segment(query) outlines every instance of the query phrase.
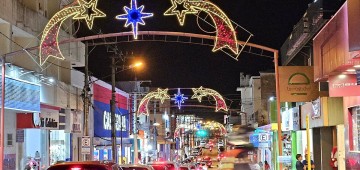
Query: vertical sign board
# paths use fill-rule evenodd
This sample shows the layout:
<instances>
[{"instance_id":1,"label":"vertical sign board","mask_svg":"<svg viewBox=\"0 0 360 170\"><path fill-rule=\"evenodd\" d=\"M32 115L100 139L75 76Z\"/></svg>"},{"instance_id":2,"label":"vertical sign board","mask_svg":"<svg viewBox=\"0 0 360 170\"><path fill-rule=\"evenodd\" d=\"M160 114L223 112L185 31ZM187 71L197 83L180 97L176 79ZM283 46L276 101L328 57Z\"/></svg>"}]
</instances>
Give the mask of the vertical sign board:
<instances>
[{"instance_id":1,"label":"vertical sign board","mask_svg":"<svg viewBox=\"0 0 360 170\"><path fill-rule=\"evenodd\" d=\"M83 136L81 139L81 153L84 154L90 154L91 152L91 138L88 136Z\"/></svg>"},{"instance_id":2,"label":"vertical sign board","mask_svg":"<svg viewBox=\"0 0 360 170\"><path fill-rule=\"evenodd\" d=\"M279 69L280 94L280 98L281 102L302 102L311 101L315 99L319 96L319 92L318 88L317 83L314 83L314 71L313 67L309 66L280 66Z\"/></svg>"}]
</instances>

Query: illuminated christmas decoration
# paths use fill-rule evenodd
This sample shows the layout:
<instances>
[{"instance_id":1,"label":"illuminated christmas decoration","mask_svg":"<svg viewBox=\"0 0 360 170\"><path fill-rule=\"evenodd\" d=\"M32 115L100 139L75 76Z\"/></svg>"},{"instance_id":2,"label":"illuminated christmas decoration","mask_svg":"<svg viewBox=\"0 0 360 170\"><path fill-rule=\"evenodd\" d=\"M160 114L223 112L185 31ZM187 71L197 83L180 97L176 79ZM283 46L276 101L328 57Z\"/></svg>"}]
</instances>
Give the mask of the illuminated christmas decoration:
<instances>
[{"instance_id":1,"label":"illuminated christmas decoration","mask_svg":"<svg viewBox=\"0 0 360 170\"><path fill-rule=\"evenodd\" d=\"M184 103L185 100L189 98L183 96L185 95L180 92L180 88L178 88L178 90L177 94L174 94L174 98L171 98L171 100L175 101L175 104L177 104L178 108L181 109L181 104Z\"/></svg>"},{"instance_id":2,"label":"illuminated christmas decoration","mask_svg":"<svg viewBox=\"0 0 360 170\"><path fill-rule=\"evenodd\" d=\"M220 135L223 135L227 133L227 131L223 124L220 123L215 121L212 121L210 122L205 123L204 127L203 125L203 129L209 129L211 130L218 129L220 133Z\"/></svg>"},{"instance_id":3,"label":"illuminated christmas decoration","mask_svg":"<svg viewBox=\"0 0 360 170\"><path fill-rule=\"evenodd\" d=\"M190 98L193 99L197 98L199 102L201 102L203 97L208 96L212 96L216 102L216 112L220 110L228 111L227 105L226 104L222 96L216 91L208 88L203 88L202 86L199 88L192 88L192 90L194 93L194 95Z\"/></svg>"},{"instance_id":4,"label":"illuminated christmas decoration","mask_svg":"<svg viewBox=\"0 0 360 170\"><path fill-rule=\"evenodd\" d=\"M237 40L236 33L231 21L221 9L214 4L208 1L196 0L171 0L172 5L163 15L176 15L180 24L183 25L185 20L185 16L188 14L195 14L202 11L208 14L215 24L216 32L216 37L213 52L217 51L223 48L227 48L231 50L235 55L239 54L239 48ZM182 6L183 10L177 10L180 5Z\"/></svg>"},{"instance_id":5,"label":"illuminated christmas decoration","mask_svg":"<svg viewBox=\"0 0 360 170\"><path fill-rule=\"evenodd\" d=\"M98 0L91 0L88 2L85 0L78 0L78 5L64 8L55 14L49 21L45 27L43 31L42 37L40 43L40 52L39 50L40 66L41 66L47 61L49 57L53 57L59 59L65 59L61 52L59 48L58 40L58 36L60 28L63 22L68 18L73 16L73 19L84 19L86 22L89 29L92 29L93 25L94 18L104 17L106 16L103 12L96 8ZM92 11L91 13L87 11Z\"/></svg>"},{"instance_id":6,"label":"illuminated christmas decoration","mask_svg":"<svg viewBox=\"0 0 360 170\"><path fill-rule=\"evenodd\" d=\"M158 88L157 91L154 91L147 94L141 101L138 108L137 115L140 116L141 114L149 116L148 104L149 102L152 98L157 99L161 101L163 104L166 99L170 99L170 96L168 94L168 89L162 89Z\"/></svg>"},{"instance_id":7,"label":"illuminated christmas decoration","mask_svg":"<svg viewBox=\"0 0 360 170\"><path fill-rule=\"evenodd\" d=\"M164 14L165 16L170 15L176 15L178 19L181 26L183 26L185 21L185 16L188 14L195 14L199 12L194 9L190 7L192 6L185 5L185 1L181 0L183 1L175 0L171 0L172 5ZM182 11L178 10L179 5L180 6L184 9Z\"/></svg>"},{"instance_id":8,"label":"illuminated christmas decoration","mask_svg":"<svg viewBox=\"0 0 360 170\"><path fill-rule=\"evenodd\" d=\"M131 0L130 8L126 6L124 6L124 8L125 14L118 15L117 14L116 19L122 20L126 20L125 27L128 27L131 23L134 38L137 39L138 29L138 24L145 25L143 18L148 18L153 16L153 13L143 13L144 6L137 7L137 1L135 0Z\"/></svg>"}]
</instances>

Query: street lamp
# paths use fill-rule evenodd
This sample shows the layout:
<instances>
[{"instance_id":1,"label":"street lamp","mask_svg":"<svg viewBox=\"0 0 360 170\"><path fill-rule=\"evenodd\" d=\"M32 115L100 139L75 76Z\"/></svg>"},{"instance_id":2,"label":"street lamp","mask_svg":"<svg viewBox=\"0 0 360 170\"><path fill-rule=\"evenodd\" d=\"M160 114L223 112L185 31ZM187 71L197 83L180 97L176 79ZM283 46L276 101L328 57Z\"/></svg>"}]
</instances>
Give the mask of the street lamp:
<instances>
[{"instance_id":1,"label":"street lamp","mask_svg":"<svg viewBox=\"0 0 360 170\"><path fill-rule=\"evenodd\" d=\"M137 62L134 64L130 65L126 68L122 67L122 70L118 71L116 71L116 68L119 68L116 65L115 58L117 57L112 57L112 62L111 66L112 70L111 74L112 88L112 98L110 102L111 108L111 128L112 148L112 153L113 151L112 158L112 159L115 163L116 161L117 155L116 136L116 124L115 126L116 121L115 114L116 94L115 85L116 81L115 78L117 73L134 68L139 67L142 65L142 62ZM123 128L122 123L122 113L120 116L120 128L120 144L121 160L121 164L123 159L122 150L123 146L122 137Z\"/></svg>"}]
</instances>

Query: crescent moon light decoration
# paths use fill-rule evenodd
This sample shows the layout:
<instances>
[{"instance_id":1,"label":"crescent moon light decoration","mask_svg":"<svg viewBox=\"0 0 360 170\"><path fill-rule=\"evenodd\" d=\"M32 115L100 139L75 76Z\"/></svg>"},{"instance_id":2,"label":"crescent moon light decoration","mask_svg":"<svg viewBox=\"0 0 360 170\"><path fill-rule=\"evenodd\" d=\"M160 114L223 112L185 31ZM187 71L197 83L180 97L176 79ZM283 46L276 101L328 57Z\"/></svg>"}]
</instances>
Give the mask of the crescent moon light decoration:
<instances>
[{"instance_id":1,"label":"crescent moon light decoration","mask_svg":"<svg viewBox=\"0 0 360 170\"><path fill-rule=\"evenodd\" d=\"M59 11L52 17L44 28L40 43L40 52L39 50L40 66L41 66L50 58L48 57L53 57L59 59L65 59L61 52L59 48L58 37L59 31L63 21L73 16L72 20L73 19L84 19L86 22L89 29L92 29L93 25L94 18L104 17L107 15L96 8L98 0L91 0L88 2L84 0L78 0L78 5L74 6L66 7ZM91 13L89 12L91 9Z\"/></svg>"},{"instance_id":2,"label":"crescent moon light decoration","mask_svg":"<svg viewBox=\"0 0 360 170\"><path fill-rule=\"evenodd\" d=\"M163 104L166 99L170 99L170 96L168 94L168 89L162 89L158 88L157 91L154 91L147 94L141 101L138 108L137 116L140 116L142 114L147 116L149 115L148 104L149 102L152 98L159 99Z\"/></svg>"},{"instance_id":3,"label":"crescent moon light decoration","mask_svg":"<svg viewBox=\"0 0 360 170\"><path fill-rule=\"evenodd\" d=\"M216 37L213 52L217 51L223 48L227 48L231 50L234 54L239 55L239 48L236 35L236 32L230 20L222 10L214 4L208 1L196 0L171 0L172 5L164 14L165 16L170 15L176 15L180 24L180 25L184 25L185 19L186 14L195 14L201 11L206 12L212 19L215 24L216 30ZM181 7L181 9L178 8Z\"/></svg>"},{"instance_id":4,"label":"crescent moon light decoration","mask_svg":"<svg viewBox=\"0 0 360 170\"><path fill-rule=\"evenodd\" d=\"M228 109L224 99L223 98L217 91L207 88L203 88L202 86L199 88L192 88L192 90L194 93L194 95L190 98L193 99L197 98L199 102L201 102L203 97L208 96L212 96L214 99L216 103L216 112L220 110L228 111Z\"/></svg>"}]
</instances>

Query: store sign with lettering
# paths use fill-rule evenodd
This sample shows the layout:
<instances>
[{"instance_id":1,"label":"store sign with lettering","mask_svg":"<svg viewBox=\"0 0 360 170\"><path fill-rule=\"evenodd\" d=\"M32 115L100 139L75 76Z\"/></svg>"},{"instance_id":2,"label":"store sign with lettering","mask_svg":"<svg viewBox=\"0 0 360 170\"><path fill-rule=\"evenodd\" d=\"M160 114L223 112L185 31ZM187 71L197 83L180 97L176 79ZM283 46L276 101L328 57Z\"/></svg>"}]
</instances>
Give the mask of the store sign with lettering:
<instances>
[{"instance_id":1,"label":"store sign with lettering","mask_svg":"<svg viewBox=\"0 0 360 170\"><path fill-rule=\"evenodd\" d=\"M281 66L280 68L279 66L280 98L281 102L302 102L311 101L317 98L319 95L317 83L314 83L314 73L313 67L309 66Z\"/></svg>"},{"instance_id":2,"label":"store sign with lettering","mask_svg":"<svg viewBox=\"0 0 360 170\"><path fill-rule=\"evenodd\" d=\"M116 114L115 117L116 122L115 123L116 130L119 131L121 130L121 126L122 127L122 131L127 131L126 126L126 117L124 116L120 117L122 116L120 114ZM103 128L106 130L111 130L111 113L106 111L104 111L103 116L104 114L103 119Z\"/></svg>"},{"instance_id":3,"label":"store sign with lettering","mask_svg":"<svg viewBox=\"0 0 360 170\"><path fill-rule=\"evenodd\" d=\"M111 137L111 119L110 104L101 102L96 100L94 100L94 135L100 137ZM119 136L122 132L122 136L125 138L129 136L129 131L128 133L129 125L129 117L128 110L123 109L116 107L115 111L116 125L115 123L116 129L116 135ZM120 134L121 127L123 127L123 129ZM122 113L122 118L121 116Z\"/></svg>"},{"instance_id":4,"label":"store sign with lettering","mask_svg":"<svg viewBox=\"0 0 360 170\"><path fill-rule=\"evenodd\" d=\"M357 78L355 74L349 74L345 75L340 75L330 76L329 79L329 96L331 97L335 97L354 96L360 96L360 86L358 85L357 84Z\"/></svg>"},{"instance_id":5,"label":"store sign with lettering","mask_svg":"<svg viewBox=\"0 0 360 170\"><path fill-rule=\"evenodd\" d=\"M50 110L46 109L41 109L42 112L40 113L34 113L34 116L33 116L35 119L34 124L40 126L41 129L52 129L54 130L59 129L59 111Z\"/></svg>"}]
</instances>

